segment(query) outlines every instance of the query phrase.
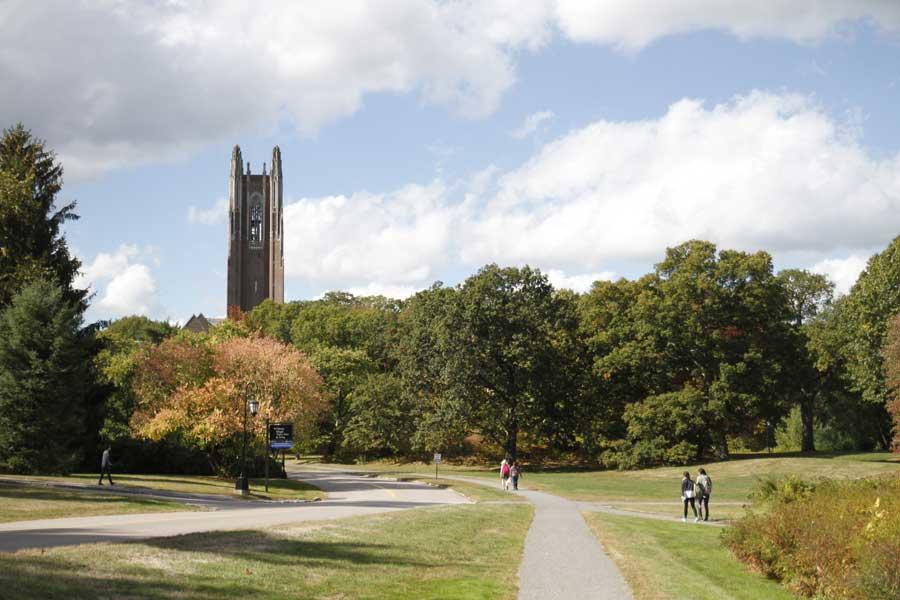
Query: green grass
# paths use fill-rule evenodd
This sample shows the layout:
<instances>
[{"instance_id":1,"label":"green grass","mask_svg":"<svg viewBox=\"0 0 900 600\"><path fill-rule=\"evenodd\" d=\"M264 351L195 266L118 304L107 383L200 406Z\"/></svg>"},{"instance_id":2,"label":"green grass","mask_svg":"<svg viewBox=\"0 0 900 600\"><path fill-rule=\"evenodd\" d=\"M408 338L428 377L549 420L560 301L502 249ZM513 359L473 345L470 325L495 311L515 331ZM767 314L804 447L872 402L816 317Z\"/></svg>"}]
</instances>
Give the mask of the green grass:
<instances>
[{"instance_id":1,"label":"green grass","mask_svg":"<svg viewBox=\"0 0 900 600\"><path fill-rule=\"evenodd\" d=\"M698 525L616 516L599 513L586 513L585 518L616 563L634 592L634 600L793 600L795 597L775 582L751 572L731 555L721 542L721 529Z\"/></svg>"},{"instance_id":2,"label":"green grass","mask_svg":"<svg viewBox=\"0 0 900 600\"><path fill-rule=\"evenodd\" d=\"M72 491L39 486L22 486L0 485L0 523L26 520L49 519L78 516L93 516L135 513L163 512L201 510L200 508L179 503L131 496L123 497L92 492Z\"/></svg>"},{"instance_id":3,"label":"green grass","mask_svg":"<svg viewBox=\"0 0 900 600\"><path fill-rule=\"evenodd\" d=\"M136 488L191 493L215 494L234 496L234 480L207 476L169 475L142 475L114 474L113 478L117 489L128 488ZM324 497L323 493L312 485L303 482L283 479L270 479L269 492L264 491L264 479L250 479L251 493L250 498L260 499L295 500L309 500L319 497ZM75 474L63 477L55 477L33 476L23 477L0 475L0 479L6 478L54 482L97 485L97 474Z\"/></svg>"},{"instance_id":4,"label":"green grass","mask_svg":"<svg viewBox=\"0 0 900 600\"><path fill-rule=\"evenodd\" d=\"M251 531L196 534L136 543L104 544L0 554L0 589L4 599L33 598L70 600L104 598L210 600L230 598L379 599L486 599L513 600L517 594L517 570L533 509L528 505L493 505L480 504L414 510L300 526Z\"/></svg>"},{"instance_id":5,"label":"green grass","mask_svg":"<svg viewBox=\"0 0 900 600\"><path fill-rule=\"evenodd\" d=\"M687 467L670 467L632 471L595 471L573 470L541 471L526 464L520 484L524 487L552 493L575 500L612 502L633 500L674 501L680 497L680 483L682 471L688 470L695 475L699 467L704 466L714 482L713 501L746 501L761 477L795 475L808 479L821 477L838 479L876 476L890 474L900 475L900 455L887 453L869 453L846 455L774 455L770 457L737 457L727 461ZM423 463L411 464L368 463L351 468L382 473L411 472L428 473L429 465ZM442 473L492 478L499 477L495 469L441 465Z\"/></svg>"}]
</instances>

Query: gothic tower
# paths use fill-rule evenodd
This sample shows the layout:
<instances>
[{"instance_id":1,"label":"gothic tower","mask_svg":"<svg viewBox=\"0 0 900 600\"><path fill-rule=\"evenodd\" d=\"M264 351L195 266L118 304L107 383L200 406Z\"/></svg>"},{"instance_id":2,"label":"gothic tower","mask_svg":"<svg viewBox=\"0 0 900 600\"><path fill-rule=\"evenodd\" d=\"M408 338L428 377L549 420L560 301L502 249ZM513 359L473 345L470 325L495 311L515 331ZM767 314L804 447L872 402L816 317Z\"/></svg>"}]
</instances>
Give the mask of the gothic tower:
<instances>
[{"instance_id":1,"label":"gothic tower","mask_svg":"<svg viewBox=\"0 0 900 600\"><path fill-rule=\"evenodd\" d=\"M282 164L280 150L277 146L273 149L271 174L267 174L265 163L261 174L253 175L248 161L245 173L239 146L235 146L233 151L229 187L229 210L230 220L228 262L227 307L228 318L235 319L248 312L268 297L279 304L284 302L283 228L282 203Z\"/></svg>"}]
</instances>

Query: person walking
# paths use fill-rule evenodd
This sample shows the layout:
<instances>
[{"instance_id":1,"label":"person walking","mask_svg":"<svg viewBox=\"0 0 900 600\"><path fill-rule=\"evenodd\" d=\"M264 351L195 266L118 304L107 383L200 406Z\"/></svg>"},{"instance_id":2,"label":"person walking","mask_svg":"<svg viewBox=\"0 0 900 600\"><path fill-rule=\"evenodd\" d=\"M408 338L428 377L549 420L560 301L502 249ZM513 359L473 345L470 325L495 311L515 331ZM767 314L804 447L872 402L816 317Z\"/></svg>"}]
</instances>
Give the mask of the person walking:
<instances>
[{"instance_id":1,"label":"person walking","mask_svg":"<svg viewBox=\"0 0 900 600\"><path fill-rule=\"evenodd\" d=\"M518 461L514 461L510 469L510 474L512 485L514 491L518 491L518 480L520 476L521 472L520 466Z\"/></svg>"},{"instance_id":2,"label":"person walking","mask_svg":"<svg viewBox=\"0 0 900 600\"><path fill-rule=\"evenodd\" d=\"M689 471L684 471L681 483L681 495L684 509L682 521L687 522L687 514L688 505L690 505L695 518L695 522L699 521L699 519L695 503L695 486L693 480L691 480Z\"/></svg>"},{"instance_id":3,"label":"person walking","mask_svg":"<svg viewBox=\"0 0 900 600\"><path fill-rule=\"evenodd\" d=\"M697 503L699 511L699 516L704 521L709 521L709 500L711 495L712 485L711 479L707 474L704 468L700 468L698 477L696 481L697 495Z\"/></svg>"},{"instance_id":4,"label":"person walking","mask_svg":"<svg viewBox=\"0 0 900 600\"><path fill-rule=\"evenodd\" d=\"M102 480L104 473L107 477L110 485L114 485L111 475L112 462L111 459L111 446L109 446L102 452L101 464L100 477L98 481L98 485L103 485Z\"/></svg>"},{"instance_id":5,"label":"person walking","mask_svg":"<svg viewBox=\"0 0 900 600\"><path fill-rule=\"evenodd\" d=\"M504 458L501 463L500 471L501 477L501 488L508 491L509 487L510 471L510 465L507 458Z\"/></svg>"}]
</instances>

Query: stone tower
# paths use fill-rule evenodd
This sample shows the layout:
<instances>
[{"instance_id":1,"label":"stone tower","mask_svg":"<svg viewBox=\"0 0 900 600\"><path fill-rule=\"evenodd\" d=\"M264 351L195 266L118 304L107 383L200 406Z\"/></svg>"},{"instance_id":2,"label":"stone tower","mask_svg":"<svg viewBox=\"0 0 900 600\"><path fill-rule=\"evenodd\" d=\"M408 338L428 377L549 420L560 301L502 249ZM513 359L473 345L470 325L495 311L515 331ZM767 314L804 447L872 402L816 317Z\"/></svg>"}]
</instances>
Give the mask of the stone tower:
<instances>
[{"instance_id":1,"label":"stone tower","mask_svg":"<svg viewBox=\"0 0 900 600\"><path fill-rule=\"evenodd\" d=\"M229 186L229 239L227 293L227 314L229 319L236 319L268 298L283 304L284 296L283 228L282 201L282 164L280 150L277 146L273 149L271 174L267 174L265 163L261 174L253 175L248 161L245 172L239 145L233 148Z\"/></svg>"}]
</instances>

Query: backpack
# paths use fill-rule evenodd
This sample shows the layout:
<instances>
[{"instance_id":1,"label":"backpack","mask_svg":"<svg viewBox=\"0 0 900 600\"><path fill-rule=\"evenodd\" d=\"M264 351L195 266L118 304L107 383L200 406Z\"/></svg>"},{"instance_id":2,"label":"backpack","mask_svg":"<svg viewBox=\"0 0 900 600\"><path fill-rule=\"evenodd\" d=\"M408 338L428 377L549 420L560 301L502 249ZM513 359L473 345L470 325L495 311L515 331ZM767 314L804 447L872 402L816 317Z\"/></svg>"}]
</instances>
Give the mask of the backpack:
<instances>
[{"instance_id":1,"label":"backpack","mask_svg":"<svg viewBox=\"0 0 900 600\"><path fill-rule=\"evenodd\" d=\"M510 469L509 465L505 463L505 464L502 465L501 470L501 475L504 477L508 477L510 473Z\"/></svg>"},{"instance_id":2,"label":"backpack","mask_svg":"<svg viewBox=\"0 0 900 600\"><path fill-rule=\"evenodd\" d=\"M700 483L700 479L698 479L698 483L703 496L711 496L712 484L711 478L707 475L702 477L704 479L703 483Z\"/></svg>"}]
</instances>

